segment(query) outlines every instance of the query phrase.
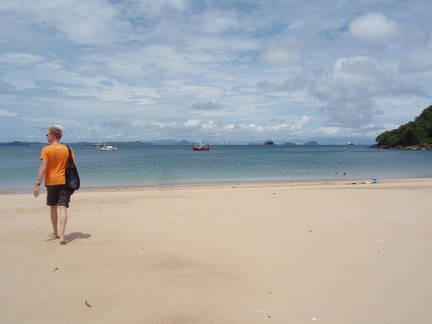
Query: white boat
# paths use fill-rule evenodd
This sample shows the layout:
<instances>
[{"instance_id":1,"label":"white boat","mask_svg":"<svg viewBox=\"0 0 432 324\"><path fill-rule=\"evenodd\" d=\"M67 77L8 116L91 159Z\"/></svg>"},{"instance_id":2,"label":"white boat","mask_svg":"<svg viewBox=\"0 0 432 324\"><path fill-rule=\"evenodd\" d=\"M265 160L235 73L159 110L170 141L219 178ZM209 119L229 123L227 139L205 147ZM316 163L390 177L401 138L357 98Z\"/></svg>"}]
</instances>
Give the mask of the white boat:
<instances>
[{"instance_id":1,"label":"white boat","mask_svg":"<svg viewBox=\"0 0 432 324\"><path fill-rule=\"evenodd\" d=\"M103 146L99 148L99 150L104 151L112 151L117 150L117 148L113 146L110 145L106 146L108 145L103 145Z\"/></svg>"},{"instance_id":2,"label":"white boat","mask_svg":"<svg viewBox=\"0 0 432 324\"><path fill-rule=\"evenodd\" d=\"M97 148L102 151L113 151L117 150L117 148L111 145L106 145L106 144L104 140L105 136L103 130L102 133L98 143L97 144Z\"/></svg>"},{"instance_id":3,"label":"white boat","mask_svg":"<svg viewBox=\"0 0 432 324\"><path fill-rule=\"evenodd\" d=\"M106 145L105 142L100 142L98 143L97 144L97 148L102 151L112 151L117 150L117 148L113 146L109 145Z\"/></svg>"}]
</instances>

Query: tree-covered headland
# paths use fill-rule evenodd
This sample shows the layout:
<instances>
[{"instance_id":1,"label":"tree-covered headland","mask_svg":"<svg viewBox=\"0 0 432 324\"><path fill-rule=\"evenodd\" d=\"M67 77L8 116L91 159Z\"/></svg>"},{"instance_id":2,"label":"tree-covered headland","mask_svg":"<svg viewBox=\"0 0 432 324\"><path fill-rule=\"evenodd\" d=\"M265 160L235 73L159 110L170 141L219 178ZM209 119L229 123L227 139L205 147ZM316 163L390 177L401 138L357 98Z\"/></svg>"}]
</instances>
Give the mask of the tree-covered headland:
<instances>
[{"instance_id":1,"label":"tree-covered headland","mask_svg":"<svg viewBox=\"0 0 432 324\"><path fill-rule=\"evenodd\" d=\"M400 149L432 149L432 105L423 110L421 114L412 121L405 124L396 129L390 131L386 131L379 135L376 139L377 144L373 146L377 148Z\"/></svg>"}]
</instances>

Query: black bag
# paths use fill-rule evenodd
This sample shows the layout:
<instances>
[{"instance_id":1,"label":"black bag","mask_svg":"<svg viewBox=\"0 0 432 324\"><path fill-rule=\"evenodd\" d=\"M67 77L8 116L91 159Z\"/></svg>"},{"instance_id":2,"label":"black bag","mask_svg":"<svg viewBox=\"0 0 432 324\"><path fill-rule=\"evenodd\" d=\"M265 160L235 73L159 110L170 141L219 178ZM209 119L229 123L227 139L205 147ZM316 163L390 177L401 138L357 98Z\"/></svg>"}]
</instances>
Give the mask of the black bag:
<instances>
[{"instance_id":1,"label":"black bag","mask_svg":"<svg viewBox=\"0 0 432 324\"><path fill-rule=\"evenodd\" d=\"M68 148L69 156L65 174L66 178L66 184L72 193L80 188L80 180L78 172L76 166L72 157L71 150L69 146L67 146Z\"/></svg>"}]
</instances>

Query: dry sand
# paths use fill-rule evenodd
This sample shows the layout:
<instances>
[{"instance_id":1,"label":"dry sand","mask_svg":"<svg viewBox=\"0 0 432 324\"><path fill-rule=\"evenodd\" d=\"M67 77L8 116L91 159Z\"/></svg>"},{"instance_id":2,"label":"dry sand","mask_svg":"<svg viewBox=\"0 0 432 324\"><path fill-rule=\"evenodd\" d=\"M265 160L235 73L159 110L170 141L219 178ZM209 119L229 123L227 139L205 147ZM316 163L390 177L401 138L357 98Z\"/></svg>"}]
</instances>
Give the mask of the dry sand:
<instances>
[{"instance_id":1,"label":"dry sand","mask_svg":"<svg viewBox=\"0 0 432 324\"><path fill-rule=\"evenodd\" d=\"M51 227L44 194L37 199L32 196L30 187L28 194L0 194L1 235L0 240L0 315L2 323L432 323L432 179L382 181L376 184L357 182L299 183L248 185L233 185L168 188L120 188L107 191L83 189L73 194L67 228L68 245L60 247L59 240L48 239Z\"/></svg>"}]
</instances>

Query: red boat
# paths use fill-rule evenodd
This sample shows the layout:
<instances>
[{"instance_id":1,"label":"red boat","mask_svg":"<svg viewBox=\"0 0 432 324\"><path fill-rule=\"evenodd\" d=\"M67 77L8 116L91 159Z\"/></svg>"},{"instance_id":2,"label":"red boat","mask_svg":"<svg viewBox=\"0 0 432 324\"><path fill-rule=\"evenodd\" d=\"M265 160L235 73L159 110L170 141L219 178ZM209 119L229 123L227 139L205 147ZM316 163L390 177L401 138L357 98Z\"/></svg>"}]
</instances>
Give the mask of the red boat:
<instances>
[{"instance_id":1,"label":"red boat","mask_svg":"<svg viewBox=\"0 0 432 324\"><path fill-rule=\"evenodd\" d=\"M193 150L196 151L207 150L205 151L210 150L210 145L207 143L203 144L199 143L201 144L197 144L193 146Z\"/></svg>"}]
</instances>

